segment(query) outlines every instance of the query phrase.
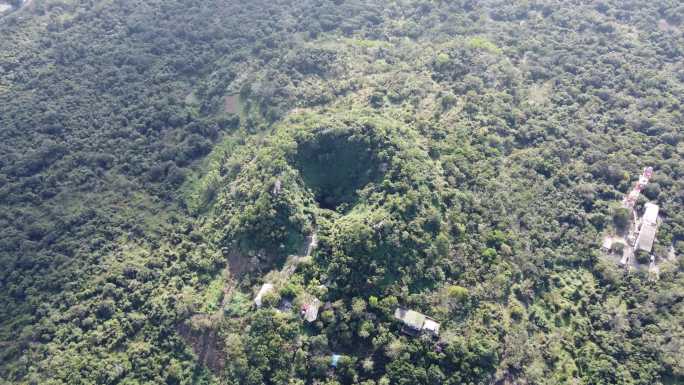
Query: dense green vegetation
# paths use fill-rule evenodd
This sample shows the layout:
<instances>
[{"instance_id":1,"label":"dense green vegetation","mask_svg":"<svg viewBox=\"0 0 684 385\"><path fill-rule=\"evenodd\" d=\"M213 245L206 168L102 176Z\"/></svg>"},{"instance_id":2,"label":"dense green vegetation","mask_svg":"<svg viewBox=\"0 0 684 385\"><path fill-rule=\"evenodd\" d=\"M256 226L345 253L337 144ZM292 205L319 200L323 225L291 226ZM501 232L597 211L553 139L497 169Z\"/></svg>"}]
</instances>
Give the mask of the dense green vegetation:
<instances>
[{"instance_id":1,"label":"dense green vegetation","mask_svg":"<svg viewBox=\"0 0 684 385\"><path fill-rule=\"evenodd\" d=\"M684 115L684 7L676 1L613 0L569 2L552 1L307 0L303 1L133 0L36 0L0 18L0 311L0 382L16 384L504 384L671 384L684 382ZM632 218L619 204L645 166L654 166L655 175L636 206L640 214L646 201L659 203L661 220L655 249L661 272L658 280L649 279L646 268L628 272L600 252L602 234L625 231ZM409 337L392 315L397 305L421 311L442 323L439 337ZM323 303L316 322L304 322L298 310L315 297ZM275 285L257 310L252 298L266 281ZM342 356L334 368L332 353Z\"/></svg>"}]
</instances>

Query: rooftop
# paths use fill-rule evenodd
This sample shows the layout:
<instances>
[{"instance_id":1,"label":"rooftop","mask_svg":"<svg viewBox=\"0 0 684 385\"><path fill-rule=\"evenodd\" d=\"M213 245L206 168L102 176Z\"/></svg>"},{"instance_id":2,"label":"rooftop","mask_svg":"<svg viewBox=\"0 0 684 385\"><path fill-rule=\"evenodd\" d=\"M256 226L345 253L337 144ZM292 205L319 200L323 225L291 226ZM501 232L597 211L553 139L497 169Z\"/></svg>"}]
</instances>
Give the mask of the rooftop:
<instances>
[{"instance_id":1,"label":"rooftop","mask_svg":"<svg viewBox=\"0 0 684 385\"><path fill-rule=\"evenodd\" d=\"M423 329L431 332L436 335L439 333L440 324L433 320L429 318L427 318L423 326Z\"/></svg>"},{"instance_id":2,"label":"rooftop","mask_svg":"<svg viewBox=\"0 0 684 385\"><path fill-rule=\"evenodd\" d=\"M636 246L638 250L642 250L650 253L652 250L653 244L655 240L657 229L657 221L659 210L659 206L648 202L645 206L645 212L643 217L640 231L636 241Z\"/></svg>"},{"instance_id":3,"label":"rooftop","mask_svg":"<svg viewBox=\"0 0 684 385\"><path fill-rule=\"evenodd\" d=\"M440 324L433 319L415 311L401 308L397 308L393 316L404 323L411 330L418 332L426 330L436 335L439 333Z\"/></svg>"},{"instance_id":4,"label":"rooftop","mask_svg":"<svg viewBox=\"0 0 684 385\"><path fill-rule=\"evenodd\" d=\"M657 228L655 224L643 224L641 230L637 239L637 249L642 250L647 252L651 252L655 239Z\"/></svg>"},{"instance_id":5,"label":"rooftop","mask_svg":"<svg viewBox=\"0 0 684 385\"><path fill-rule=\"evenodd\" d=\"M418 330L422 329L426 319L426 316L422 314L412 310L397 308L394 315L397 319L402 321L408 326L414 329Z\"/></svg>"},{"instance_id":6,"label":"rooftop","mask_svg":"<svg viewBox=\"0 0 684 385\"><path fill-rule=\"evenodd\" d=\"M646 203L645 206L645 212L643 218L643 223L648 223L655 224L657 220L659 212L659 206L655 204L651 203Z\"/></svg>"}]
</instances>

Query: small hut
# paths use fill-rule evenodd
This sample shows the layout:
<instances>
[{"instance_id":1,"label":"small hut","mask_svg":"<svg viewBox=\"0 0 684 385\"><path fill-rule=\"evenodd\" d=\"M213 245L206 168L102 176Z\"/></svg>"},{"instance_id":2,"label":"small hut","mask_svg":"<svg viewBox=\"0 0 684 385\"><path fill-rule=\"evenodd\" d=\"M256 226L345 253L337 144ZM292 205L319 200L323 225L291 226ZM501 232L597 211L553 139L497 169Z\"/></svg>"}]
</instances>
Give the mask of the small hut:
<instances>
[{"instance_id":1,"label":"small hut","mask_svg":"<svg viewBox=\"0 0 684 385\"><path fill-rule=\"evenodd\" d=\"M424 314L411 310L401 308L397 308L393 316L404 323L403 332L410 335L417 335L424 331L426 331L436 336L439 334L440 324L433 319L424 315Z\"/></svg>"},{"instance_id":2,"label":"small hut","mask_svg":"<svg viewBox=\"0 0 684 385\"><path fill-rule=\"evenodd\" d=\"M649 253L652 251L653 244L655 240L658 224L659 205L648 203L645 206L645 211L638 236L636 242L637 249L645 251Z\"/></svg>"}]
</instances>

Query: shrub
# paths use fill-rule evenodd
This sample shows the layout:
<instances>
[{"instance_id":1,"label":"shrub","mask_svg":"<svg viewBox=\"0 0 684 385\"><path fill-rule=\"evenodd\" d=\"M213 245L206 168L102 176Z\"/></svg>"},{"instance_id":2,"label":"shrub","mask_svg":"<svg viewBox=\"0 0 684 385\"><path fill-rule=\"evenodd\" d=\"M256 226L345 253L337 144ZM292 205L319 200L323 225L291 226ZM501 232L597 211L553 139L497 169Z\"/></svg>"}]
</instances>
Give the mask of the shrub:
<instances>
[{"instance_id":1,"label":"shrub","mask_svg":"<svg viewBox=\"0 0 684 385\"><path fill-rule=\"evenodd\" d=\"M459 301L463 301L467 298L469 294L469 290L468 289L458 285L452 285L447 288L447 294L449 298L458 300Z\"/></svg>"},{"instance_id":2,"label":"shrub","mask_svg":"<svg viewBox=\"0 0 684 385\"><path fill-rule=\"evenodd\" d=\"M642 264L646 264L650 262L650 255L649 253L642 250L639 250L635 252L635 258L637 262Z\"/></svg>"},{"instance_id":3,"label":"shrub","mask_svg":"<svg viewBox=\"0 0 684 385\"><path fill-rule=\"evenodd\" d=\"M628 230L632 217L631 212L629 209L622 207L618 207L613 210L613 223L616 229L621 232L624 232Z\"/></svg>"},{"instance_id":4,"label":"shrub","mask_svg":"<svg viewBox=\"0 0 684 385\"><path fill-rule=\"evenodd\" d=\"M620 242L614 242L611 246L611 252L615 253L620 254L623 252L625 245L624 243Z\"/></svg>"}]
</instances>

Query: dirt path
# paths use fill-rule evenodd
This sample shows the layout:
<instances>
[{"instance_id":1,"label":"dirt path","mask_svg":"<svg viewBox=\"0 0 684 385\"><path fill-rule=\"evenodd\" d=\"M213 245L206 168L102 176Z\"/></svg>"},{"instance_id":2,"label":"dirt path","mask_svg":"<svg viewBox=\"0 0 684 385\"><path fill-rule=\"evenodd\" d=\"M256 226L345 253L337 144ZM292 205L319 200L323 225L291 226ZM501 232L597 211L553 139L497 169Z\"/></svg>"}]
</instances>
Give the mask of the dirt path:
<instances>
[{"instance_id":1,"label":"dirt path","mask_svg":"<svg viewBox=\"0 0 684 385\"><path fill-rule=\"evenodd\" d=\"M654 281L660 280L659 279L660 268L656 265L655 260L654 260L650 262L648 273L649 271L649 280Z\"/></svg>"}]
</instances>

